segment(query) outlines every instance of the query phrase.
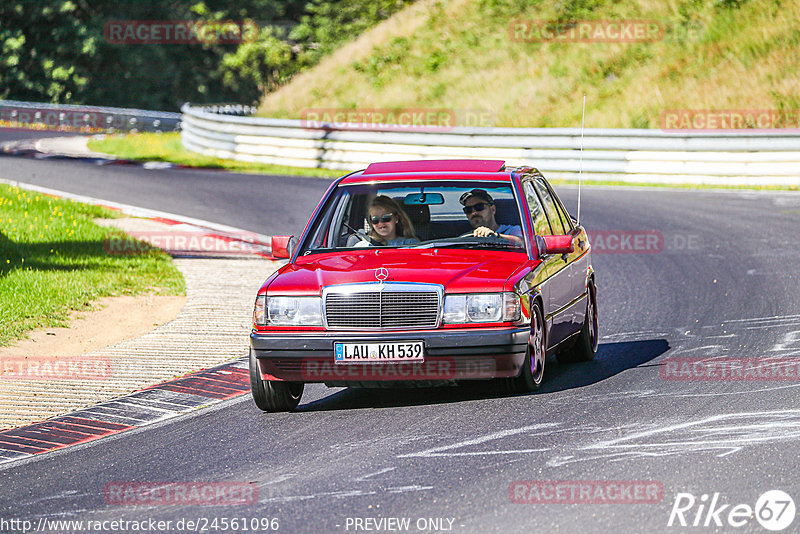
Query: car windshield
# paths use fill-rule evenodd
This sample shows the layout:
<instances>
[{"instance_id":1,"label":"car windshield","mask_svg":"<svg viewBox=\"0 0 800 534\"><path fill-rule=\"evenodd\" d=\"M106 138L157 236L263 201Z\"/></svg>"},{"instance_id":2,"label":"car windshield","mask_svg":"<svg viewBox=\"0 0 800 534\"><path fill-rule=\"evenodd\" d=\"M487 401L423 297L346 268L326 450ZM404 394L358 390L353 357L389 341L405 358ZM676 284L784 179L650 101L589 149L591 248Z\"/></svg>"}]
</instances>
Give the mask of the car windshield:
<instances>
[{"instance_id":1,"label":"car windshield","mask_svg":"<svg viewBox=\"0 0 800 534\"><path fill-rule=\"evenodd\" d=\"M493 182L427 182L363 184L341 186L336 189L317 216L300 250L300 254L375 247L385 247L419 249L439 247L507 250L518 252L526 251L520 221L520 210L510 185ZM489 228L482 232L487 235L473 236L474 228Z\"/></svg>"}]
</instances>

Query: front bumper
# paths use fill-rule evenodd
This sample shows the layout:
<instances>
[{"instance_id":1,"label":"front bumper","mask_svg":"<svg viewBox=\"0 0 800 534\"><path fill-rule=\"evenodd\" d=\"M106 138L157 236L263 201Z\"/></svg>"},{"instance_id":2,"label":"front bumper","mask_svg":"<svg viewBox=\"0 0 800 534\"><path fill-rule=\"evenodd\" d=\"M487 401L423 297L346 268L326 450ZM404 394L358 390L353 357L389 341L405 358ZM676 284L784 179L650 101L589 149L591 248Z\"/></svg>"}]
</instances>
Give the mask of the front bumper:
<instances>
[{"instance_id":1,"label":"front bumper","mask_svg":"<svg viewBox=\"0 0 800 534\"><path fill-rule=\"evenodd\" d=\"M260 368L262 379L307 382L324 382L332 385L369 382L402 381L434 382L518 376L525 359L530 330L528 326L491 329L410 331L363 333L346 332L280 333L253 332L250 337L251 345ZM334 342L369 343L422 340L425 348L424 362L341 364L334 364Z\"/></svg>"}]
</instances>

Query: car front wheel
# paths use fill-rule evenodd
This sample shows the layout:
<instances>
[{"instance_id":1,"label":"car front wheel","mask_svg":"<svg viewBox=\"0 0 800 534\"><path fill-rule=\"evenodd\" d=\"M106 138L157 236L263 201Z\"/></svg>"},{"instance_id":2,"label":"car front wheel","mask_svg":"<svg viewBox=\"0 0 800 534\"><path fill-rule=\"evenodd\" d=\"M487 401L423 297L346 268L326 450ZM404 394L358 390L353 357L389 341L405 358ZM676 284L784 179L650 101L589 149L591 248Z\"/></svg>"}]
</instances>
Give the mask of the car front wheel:
<instances>
[{"instance_id":1,"label":"car front wheel","mask_svg":"<svg viewBox=\"0 0 800 534\"><path fill-rule=\"evenodd\" d=\"M252 396L257 407L266 412L281 412L294 410L300 402L305 385L301 382L270 381L261 379L257 360L254 352L251 348L249 358L249 373Z\"/></svg>"}]
</instances>

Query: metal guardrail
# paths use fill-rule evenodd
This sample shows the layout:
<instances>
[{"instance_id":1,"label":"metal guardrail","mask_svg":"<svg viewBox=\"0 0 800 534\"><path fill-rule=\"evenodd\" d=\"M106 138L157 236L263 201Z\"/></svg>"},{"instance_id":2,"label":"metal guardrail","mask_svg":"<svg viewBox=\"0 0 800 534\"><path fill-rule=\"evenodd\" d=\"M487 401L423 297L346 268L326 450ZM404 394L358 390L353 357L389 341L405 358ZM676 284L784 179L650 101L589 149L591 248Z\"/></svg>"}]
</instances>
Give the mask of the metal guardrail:
<instances>
[{"instance_id":1,"label":"metal guardrail","mask_svg":"<svg viewBox=\"0 0 800 534\"><path fill-rule=\"evenodd\" d=\"M157 132L176 131L180 129L181 113L149 111L136 109L24 102L9 100L0 100L0 124L7 127L21 127L48 130L59 130L112 133L117 132Z\"/></svg>"},{"instance_id":2,"label":"metal guardrail","mask_svg":"<svg viewBox=\"0 0 800 534\"><path fill-rule=\"evenodd\" d=\"M454 128L440 132L400 131L393 125L352 128L294 120L260 118L245 116L253 108L230 106L196 107L186 103L182 108L182 141L187 149L206 155L237 160L293 166L351 170L364 168L371 162L414 159L479 158L505 159L510 165L531 165L553 178L576 179L580 165L580 128ZM800 185L800 131L769 131L670 132L646 129L585 129L582 171L585 179L645 182Z\"/></svg>"}]
</instances>

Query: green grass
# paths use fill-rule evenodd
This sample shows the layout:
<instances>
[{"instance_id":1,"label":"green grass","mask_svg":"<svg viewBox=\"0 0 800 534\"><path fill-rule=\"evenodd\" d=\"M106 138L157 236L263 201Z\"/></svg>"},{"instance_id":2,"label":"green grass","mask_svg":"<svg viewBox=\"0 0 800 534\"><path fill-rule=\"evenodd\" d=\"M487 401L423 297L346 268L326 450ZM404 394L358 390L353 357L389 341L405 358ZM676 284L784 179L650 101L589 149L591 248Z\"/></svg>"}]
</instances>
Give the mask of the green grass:
<instances>
[{"instance_id":1,"label":"green grass","mask_svg":"<svg viewBox=\"0 0 800 534\"><path fill-rule=\"evenodd\" d=\"M219 169L247 173L303 176L325 178L335 178L343 175L347 171L342 171L314 168L304 168L246 162L205 156L186 150L182 145L179 133L140 133L135 134L107 136L103 138L90 140L89 149L114 155L120 158L138 161L161 161L196 167Z\"/></svg>"},{"instance_id":2,"label":"green grass","mask_svg":"<svg viewBox=\"0 0 800 534\"><path fill-rule=\"evenodd\" d=\"M6 185L0 184L0 312L0 346L7 345L33 329L57 326L67 326L71 311L92 310L92 301L107 296L148 294L169 295L183 295L185 290L183 279L168 255L154 248L130 255L108 255L104 249L104 240L111 238L129 240L122 231L101 227L93 222L93 218L114 217L115 213L103 208L60 199Z\"/></svg>"},{"instance_id":3,"label":"green grass","mask_svg":"<svg viewBox=\"0 0 800 534\"><path fill-rule=\"evenodd\" d=\"M575 127L581 124L581 95L587 94L586 127L660 128L664 110L800 110L800 4L795 0L636 0L625 2L614 0L452 0L448 2L416 2L333 53L277 90L263 96L259 116L300 118L307 109L444 109L467 115L469 109L490 112L497 127ZM525 42L508 31L514 21L600 20L651 20L663 27L663 36L652 42Z\"/></svg>"}]
</instances>

